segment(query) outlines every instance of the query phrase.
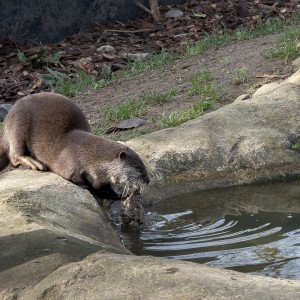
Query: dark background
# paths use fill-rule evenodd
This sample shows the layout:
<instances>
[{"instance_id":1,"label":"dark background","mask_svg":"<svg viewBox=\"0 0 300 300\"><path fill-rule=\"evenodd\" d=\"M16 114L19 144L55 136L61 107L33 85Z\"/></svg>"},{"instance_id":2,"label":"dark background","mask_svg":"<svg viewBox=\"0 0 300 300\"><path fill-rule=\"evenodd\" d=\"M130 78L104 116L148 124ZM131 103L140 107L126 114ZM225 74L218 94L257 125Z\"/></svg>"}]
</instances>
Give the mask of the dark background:
<instances>
[{"instance_id":1,"label":"dark background","mask_svg":"<svg viewBox=\"0 0 300 300\"><path fill-rule=\"evenodd\" d=\"M113 21L117 21L124 22L145 16L145 12L133 4L131 0L43 0L39 1L35 0L0 0L0 41L9 37L13 37L18 40L34 40L44 42L59 42L65 37L81 30L88 30L97 24L104 24ZM161 5L184 2L179 0L162 0L157 2ZM148 0L140 0L141 3L148 7Z\"/></svg>"}]
</instances>

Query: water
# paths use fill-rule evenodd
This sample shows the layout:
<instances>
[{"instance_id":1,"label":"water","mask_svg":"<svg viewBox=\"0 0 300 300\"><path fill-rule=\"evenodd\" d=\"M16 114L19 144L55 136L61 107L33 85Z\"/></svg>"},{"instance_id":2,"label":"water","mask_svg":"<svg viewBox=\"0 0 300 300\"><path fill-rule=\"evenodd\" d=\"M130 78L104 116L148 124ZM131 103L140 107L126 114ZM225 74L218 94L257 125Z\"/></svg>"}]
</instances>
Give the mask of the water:
<instances>
[{"instance_id":1,"label":"water","mask_svg":"<svg viewBox=\"0 0 300 300\"><path fill-rule=\"evenodd\" d=\"M178 199L170 199L154 208L149 216L149 227L140 233L121 233L124 244L134 253L138 255L150 255L190 261L255 274L300 280L300 181L288 183L281 183L202 192Z\"/></svg>"}]
</instances>

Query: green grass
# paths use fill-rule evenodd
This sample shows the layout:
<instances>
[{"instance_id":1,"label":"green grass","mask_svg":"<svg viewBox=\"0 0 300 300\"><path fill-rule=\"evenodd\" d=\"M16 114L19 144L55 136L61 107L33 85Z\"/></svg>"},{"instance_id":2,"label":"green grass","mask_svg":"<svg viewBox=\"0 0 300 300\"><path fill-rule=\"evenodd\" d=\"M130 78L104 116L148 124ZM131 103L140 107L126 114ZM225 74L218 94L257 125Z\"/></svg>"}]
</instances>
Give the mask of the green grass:
<instances>
[{"instance_id":1,"label":"green grass","mask_svg":"<svg viewBox=\"0 0 300 300\"><path fill-rule=\"evenodd\" d=\"M300 147L300 143L294 143L291 145L291 149L294 150L298 150Z\"/></svg>"},{"instance_id":2,"label":"green grass","mask_svg":"<svg viewBox=\"0 0 300 300\"><path fill-rule=\"evenodd\" d=\"M139 59L132 62L125 69L120 71L116 73L116 78L132 76L132 75L137 74L143 71L156 69L161 67L166 64L177 59L179 56L178 54L162 52L163 53L152 55L149 57L143 59Z\"/></svg>"},{"instance_id":3,"label":"green grass","mask_svg":"<svg viewBox=\"0 0 300 300\"><path fill-rule=\"evenodd\" d=\"M3 127L3 122L0 122L0 129L4 128Z\"/></svg>"},{"instance_id":4,"label":"green grass","mask_svg":"<svg viewBox=\"0 0 300 300\"><path fill-rule=\"evenodd\" d=\"M206 101L214 101L218 100L221 96L221 90L213 80L213 77L211 73L207 70L203 68L201 68L196 74L192 75L191 80L191 84L188 90L188 94L191 95L201 95L202 99Z\"/></svg>"},{"instance_id":5,"label":"green grass","mask_svg":"<svg viewBox=\"0 0 300 300\"><path fill-rule=\"evenodd\" d=\"M290 29L284 33L282 37L280 37L278 41L276 46L270 50L264 53L262 53L263 57L267 58L268 59L279 59L277 58L283 59L285 63L288 63L291 59L295 58L300 55L300 49L296 46L299 44L300 40L300 29L294 28L295 29Z\"/></svg>"},{"instance_id":6,"label":"green grass","mask_svg":"<svg viewBox=\"0 0 300 300\"><path fill-rule=\"evenodd\" d=\"M174 98L177 94L177 89L175 88L171 88L169 92L164 93L152 91L148 93L144 93L140 95L139 99L146 105L158 105L166 103L173 101L173 96Z\"/></svg>"},{"instance_id":7,"label":"green grass","mask_svg":"<svg viewBox=\"0 0 300 300\"><path fill-rule=\"evenodd\" d=\"M231 82L235 85L245 84L245 83L249 81L248 71L246 67L244 66L241 67L236 69L231 72L229 72L229 75L231 79Z\"/></svg>"},{"instance_id":8,"label":"green grass","mask_svg":"<svg viewBox=\"0 0 300 300\"><path fill-rule=\"evenodd\" d=\"M189 120L195 119L196 118L202 115L204 111L212 106L212 104L208 102L198 101L196 101L192 106L191 108L184 110L171 112L170 114L166 115L164 115L160 122L164 128L174 127L179 125Z\"/></svg>"},{"instance_id":9,"label":"green grass","mask_svg":"<svg viewBox=\"0 0 300 300\"><path fill-rule=\"evenodd\" d=\"M104 66L101 72L105 79L97 81L91 76L80 70L73 78L60 72L47 68L49 74L43 75L43 81L47 84L56 92L70 97L78 95L79 91L90 86L92 90L94 90L105 87L115 80L124 77L133 80L135 75L143 71L151 70L159 68L170 62L174 61L180 57L180 53L171 53L163 52L159 54L151 55L147 58L135 60L128 65L128 67L115 73L111 73L110 66ZM298 25L300 22L300 13L297 13L291 20L287 21L275 18L271 19L264 23L260 22L253 28L244 28L238 29L231 33L225 29L217 29L207 34L195 43L188 43L185 55L201 54L210 49L235 41L247 40L279 31L289 25ZM287 43L283 42L282 47L285 54L281 54L277 51L270 52L269 57L283 56L285 61L288 61L300 52L295 50L294 46L290 47ZM58 64L60 57L55 55L48 57L44 55L43 49L41 49L38 63L54 64ZM25 62L26 58L20 50L17 54L19 61Z\"/></svg>"},{"instance_id":10,"label":"green grass","mask_svg":"<svg viewBox=\"0 0 300 300\"><path fill-rule=\"evenodd\" d=\"M104 111L104 117L109 121L118 121L132 118L137 117L141 117L145 115L149 106L160 105L168 102L173 101L173 97L177 95L177 91L174 87L165 93L151 91L151 92L141 94L137 100L133 100L129 99L123 102L116 107L112 107L108 108Z\"/></svg>"},{"instance_id":11,"label":"green grass","mask_svg":"<svg viewBox=\"0 0 300 300\"><path fill-rule=\"evenodd\" d=\"M109 125L108 124L104 124L100 126L99 126L95 124L91 126L92 132L97 135L104 135L105 131L109 128Z\"/></svg>"},{"instance_id":12,"label":"green grass","mask_svg":"<svg viewBox=\"0 0 300 300\"><path fill-rule=\"evenodd\" d=\"M145 115L146 111L145 103L140 101L127 100L123 102L118 106L116 107L111 107L105 110L104 115L108 121L116 121L128 119L136 117L141 117Z\"/></svg>"},{"instance_id":13,"label":"green grass","mask_svg":"<svg viewBox=\"0 0 300 300\"><path fill-rule=\"evenodd\" d=\"M288 22L277 18L271 19L264 23L260 22L253 28L244 28L238 29L231 33L225 30L215 30L212 32L207 34L197 42L194 44L189 43L186 50L187 54L192 55L197 54L201 54L208 50L228 43L234 41L239 41L252 39L258 37L267 35L283 29L288 25L298 25L300 22L300 13L298 13Z\"/></svg>"}]
</instances>

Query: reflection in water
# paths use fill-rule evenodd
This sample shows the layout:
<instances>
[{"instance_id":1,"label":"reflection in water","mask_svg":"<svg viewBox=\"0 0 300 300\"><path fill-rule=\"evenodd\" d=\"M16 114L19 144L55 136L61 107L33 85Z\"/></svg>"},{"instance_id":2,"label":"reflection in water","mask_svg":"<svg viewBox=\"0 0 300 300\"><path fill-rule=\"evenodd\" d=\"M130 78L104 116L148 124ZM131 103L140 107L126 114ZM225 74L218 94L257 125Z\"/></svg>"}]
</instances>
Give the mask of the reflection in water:
<instances>
[{"instance_id":1,"label":"reflection in water","mask_svg":"<svg viewBox=\"0 0 300 300\"><path fill-rule=\"evenodd\" d=\"M277 277L300 279L300 190L295 188L296 182L287 184L276 184L259 187L231 189L214 191L189 196L188 199L173 199L167 203L162 203L150 217L150 225L146 230L137 234L121 233L125 245L134 253L140 255L150 255L197 262L219 267L228 268L239 271ZM270 197L271 190L275 193L274 197ZM263 193L267 191L267 195L263 198ZM280 200L278 204L274 199Z\"/></svg>"}]
</instances>

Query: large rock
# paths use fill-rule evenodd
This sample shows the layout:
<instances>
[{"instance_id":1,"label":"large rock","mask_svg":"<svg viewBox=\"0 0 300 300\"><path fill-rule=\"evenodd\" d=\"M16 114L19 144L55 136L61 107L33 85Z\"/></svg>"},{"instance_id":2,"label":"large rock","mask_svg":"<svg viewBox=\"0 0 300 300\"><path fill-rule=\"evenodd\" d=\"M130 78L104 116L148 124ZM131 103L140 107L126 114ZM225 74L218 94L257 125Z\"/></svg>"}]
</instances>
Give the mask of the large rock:
<instances>
[{"instance_id":1,"label":"large rock","mask_svg":"<svg viewBox=\"0 0 300 300\"><path fill-rule=\"evenodd\" d=\"M129 253L120 243L119 238L106 219L97 203L88 191L79 188L54 174L23 170L19 171L6 172L0 176L0 298L5 299L4 295L13 293L18 294L20 290L37 283L62 265L83 259L88 255L97 251L121 253Z\"/></svg>"},{"instance_id":2,"label":"large rock","mask_svg":"<svg viewBox=\"0 0 300 300\"><path fill-rule=\"evenodd\" d=\"M252 183L262 181L268 181L289 176L300 176L300 158L299 154L300 132L300 86L290 83L286 83L267 93L247 98L243 97L239 98L233 103L197 119L188 122L178 127L159 131L132 140L126 143L138 152L144 159L152 175L152 183L149 187L147 194L147 200L160 200L200 190Z\"/></svg>"},{"instance_id":3,"label":"large rock","mask_svg":"<svg viewBox=\"0 0 300 300\"><path fill-rule=\"evenodd\" d=\"M282 280L256 276L251 276L232 271L218 269L193 263L150 257L140 257L125 255L96 253L91 255L82 261L73 263L60 268L26 292L21 293L22 298L27 299L95 299L115 300L150 299L156 300L191 299L254 299L300 299L300 281Z\"/></svg>"},{"instance_id":4,"label":"large rock","mask_svg":"<svg viewBox=\"0 0 300 300\"><path fill-rule=\"evenodd\" d=\"M23 299L27 300L40 299L231 299L298 299L300 295L300 282L252 276L187 262L149 257L138 257L131 255L121 244L116 234L104 217L96 202L89 193L53 174L33 171L13 171L0 175L0 283L0 299Z\"/></svg>"}]
</instances>

